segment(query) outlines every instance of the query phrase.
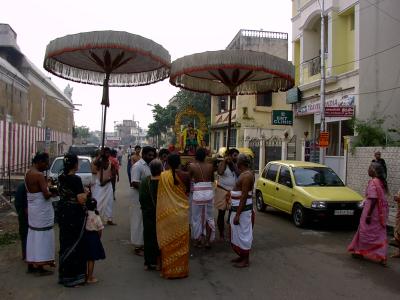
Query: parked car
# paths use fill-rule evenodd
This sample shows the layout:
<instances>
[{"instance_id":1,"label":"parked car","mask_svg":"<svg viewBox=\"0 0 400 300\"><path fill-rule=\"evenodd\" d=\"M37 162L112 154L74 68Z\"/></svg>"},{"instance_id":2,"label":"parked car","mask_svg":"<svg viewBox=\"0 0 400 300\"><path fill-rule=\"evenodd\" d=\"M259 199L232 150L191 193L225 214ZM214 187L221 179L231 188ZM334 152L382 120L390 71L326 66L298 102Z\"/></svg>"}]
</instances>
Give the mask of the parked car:
<instances>
[{"instance_id":1,"label":"parked car","mask_svg":"<svg viewBox=\"0 0 400 300\"><path fill-rule=\"evenodd\" d=\"M95 153L99 148L99 147L93 144L85 144L81 145L71 145L69 148L68 153L84 156L89 156L93 157L95 154Z\"/></svg>"},{"instance_id":2,"label":"parked car","mask_svg":"<svg viewBox=\"0 0 400 300\"><path fill-rule=\"evenodd\" d=\"M78 160L79 168L76 173L82 180L83 186L90 186L92 177L91 168L91 156L78 156ZM51 188L56 190L57 188L58 176L62 173L63 169L63 156L55 158L50 167L48 171L48 177L52 180L52 184ZM59 195L51 198L52 203L55 213L55 222L58 223L58 213L57 215L58 202L60 199Z\"/></svg>"},{"instance_id":3,"label":"parked car","mask_svg":"<svg viewBox=\"0 0 400 300\"><path fill-rule=\"evenodd\" d=\"M330 168L324 165L314 163L299 161L272 161L266 165L256 184L256 206L258 211L263 211L269 206L285 212L291 214L295 225L302 228L309 220L317 218L338 217L344 217L359 218L362 208L362 196L345 185L336 173Z\"/></svg>"},{"instance_id":4,"label":"parked car","mask_svg":"<svg viewBox=\"0 0 400 300\"><path fill-rule=\"evenodd\" d=\"M254 158L254 154L252 150L250 148L242 147L238 147L240 148L236 148L239 152L247 155L252 159ZM221 147L218 149L217 156L218 157L224 157L227 150L227 148L225 147ZM235 147L230 147L233 148Z\"/></svg>"},{"instance_id":5,"label":"parked car","mask_svg":"<svg viewBox=\"0 0 400 300\"><path fill-rule=\"evenodd\" d=\"M77 172L75 173L80 177L81 177L83 185L86 186L90 185L92 177L91 168L91 157L89 156L78 156L78 160L79 168ZM62 156L55 158L48 172L48 175L51 179L56 181L58 177L62 172L63 168L63 156Z\"/></svg>"}]
</instances>

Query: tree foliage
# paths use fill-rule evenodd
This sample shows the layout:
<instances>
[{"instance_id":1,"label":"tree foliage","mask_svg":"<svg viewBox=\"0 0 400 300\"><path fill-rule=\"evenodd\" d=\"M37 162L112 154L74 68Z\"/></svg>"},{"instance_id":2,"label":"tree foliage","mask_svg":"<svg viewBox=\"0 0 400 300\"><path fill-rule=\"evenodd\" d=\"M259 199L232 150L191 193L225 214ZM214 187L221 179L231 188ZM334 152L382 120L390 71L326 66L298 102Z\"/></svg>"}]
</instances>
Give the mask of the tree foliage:
<instances>
[{"instance_id":1,"label":"tree foliage","mask_svg":"<svg viewBox=\"0 0 400 300\"><path fill-rule=\"evenodd\" d=\"M178 106L180 111L185 109L189 106L193 106L195 110L196 110L203 113L206 117L209 120L211 113L211 96L208 94L202 93L198 93L185 90L181 90L176 94L176 98L177 108Z\"/></svg>"},{"instance_id":2,"label":"tree foliage","mask_svg":"<svg viewBox=\"0 0 400 300\"><path fill-rule=\"evenodd\" d=\"M353 119L354 128L357 133L357 136L355 140L354 147L358 147L381 146L386 146L388 142L392 142L387 138L389 138L383 127L384 119L374 116L368 120L363 120Z\"/></svg>"},{"instance_id":3,"label":"tree foliage","mask_svg":"<svg viewBox=\"0 0 400 300\"><path fill-rule=\"evenodd\" d=\"M170 104L168 104L165 108L158 104L154 105L152 110L154 122L148 125L148 137L154 137L159 136L167 133L169 128L173 127L175 123L176 114L181 111L185 110L189 106L193 106L195 110L203 113L206 117L208 124L210 123L211 107L211 96L207 94L202 94L184 90L180 90L175 96L174 101Z\"/></svg>"},{"instance_id":4,"label":"tree foliage","mask_svg":"<svg viewBox=\"0 0 400 300\"><path fill-rule=\"evenodd\" d=\"M73 137L76 138L86 139L90 136L89 129L88 127L84 126L74 126L73 129Z\"/></svg>"}]
</instances>

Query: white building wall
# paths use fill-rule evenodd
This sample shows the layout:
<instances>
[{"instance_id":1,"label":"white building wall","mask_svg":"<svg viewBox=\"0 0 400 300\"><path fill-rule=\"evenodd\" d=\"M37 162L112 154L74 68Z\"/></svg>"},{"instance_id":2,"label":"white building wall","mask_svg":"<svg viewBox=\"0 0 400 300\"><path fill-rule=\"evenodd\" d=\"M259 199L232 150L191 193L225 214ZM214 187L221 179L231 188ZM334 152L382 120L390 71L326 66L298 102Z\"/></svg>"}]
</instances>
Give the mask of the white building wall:
<instances>
[{"instance_id":1,"label":"white building wall","mask_svg":"<svg viewBox=\"0 0 400 300\"><path fill-rule=\"evenodd\" d=\"M400 1L394 0L380 1L375 4L377 7L371 6L365 1L360 1L360 41L359 52L360 58L369 57L360 61L360 106L359 117L365 119L370 117L374 111L378 112L378 116L388 119L384 126L388 128L395 126L399 129L400 123L398 118L400 114L400 71L399 65L400 57L400 46L395 47L387 51L384 49L389 49L400 42L400 24L399 20L400 12ZM375 55L378 51L383 53Z\"/></svg>"}]
</instances>

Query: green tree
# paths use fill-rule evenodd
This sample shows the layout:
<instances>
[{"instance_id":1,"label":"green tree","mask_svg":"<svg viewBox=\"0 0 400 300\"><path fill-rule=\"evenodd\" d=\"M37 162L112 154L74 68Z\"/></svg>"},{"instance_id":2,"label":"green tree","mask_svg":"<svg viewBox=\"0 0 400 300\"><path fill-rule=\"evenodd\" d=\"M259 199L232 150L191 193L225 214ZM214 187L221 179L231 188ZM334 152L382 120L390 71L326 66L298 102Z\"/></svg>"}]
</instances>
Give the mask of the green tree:
<instances>
[{"instance_id":1,"label":"green tree","mask_svg":"<svg viewBox=\"0 0 400 300\"><path fill-rule=\"evenodd\" d=\"M185 109L189 106L193 106L195 110L201 112L205 115L208 120L210 119L211 111L211 97L209 94L203 93L198 93L185 90L179 90L175 96L176 98L177 108L178 106L180 112Z\"/></svg>"},{"instance_id":2,"label":"green tree","mask_svg":"<svg viewBox=\"0 0 400 300\"><path fill-rule=\"evenodd\" d=\"M189 106L193 106L195 110L196 110L204 114L206 117L208 125L210 124L211 106L211 96L207 94L197 93L189 91L184 90L180 90L175 96L176 100L171 104L168 104L165 108L158 104L154 105L152 110L154 122L149 124L147 137L158 137L160 142L162 134L167 134L169 128L173 127L175 123L176 114L180 111L184 110ZM167 143L171 142L173 143L176 141L172 137Z\"/></svg>"},{"instance_id":3,"label":"green tree","mask_svg":"<svg viewBox=\"0 0 400 300\"><path fill-rule=\"evenodd\" d=\"M90 136L89 129L88 127L84 126L74 126L73 129L73 137L75 138L86 139Z\"/></svg>"},{"instance_id":4,"label":"green tree","mask_svg":"<svg viewBox=\"0 0 400 300\"><path fill-rule=\"evenodd\" d=\"M376 116L372 116L369 120L363 120L353 119L354 128L357 133L357 136L355 140L354 147L358 147L381 146L386 146L389 141L387 135L383 126L385 120Z\"/></svg>"}]
</instances>

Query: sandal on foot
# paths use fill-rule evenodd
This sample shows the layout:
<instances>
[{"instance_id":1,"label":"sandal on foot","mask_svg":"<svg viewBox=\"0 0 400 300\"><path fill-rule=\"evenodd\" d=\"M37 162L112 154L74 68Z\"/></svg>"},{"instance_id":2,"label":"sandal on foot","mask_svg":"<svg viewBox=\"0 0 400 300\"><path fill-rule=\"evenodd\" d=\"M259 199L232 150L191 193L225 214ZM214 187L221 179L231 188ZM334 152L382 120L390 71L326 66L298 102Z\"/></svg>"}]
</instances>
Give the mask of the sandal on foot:
<instances>
[{"instance_id":1,"label":"sandal on foot","mask_svg":"<svg viewBox=\"0 0 400 300\"><path fill-rule=\"evenodd\" d=\"M238 263L242 261L242 258L240 257L232 259L231 258L231 263Z\"/></svg>"},{"instance_id":2,"label":"sandal on foot","mask_svg":"<svg viewBox=\"0 0 400 300\"><path fill-rule=\"evenodd\" d=\"M96 278L90 278L92 279L88 279L86 282L89 284L99 283L98 282L100 281Z\"/></svg>"},{"instance_id":3,"label":"sandal on foot","mask_svg":"<svg viewBox=\"0 0 400 300\"><path fill-rule=\"evenodd\" d=\"M236 268L244 268L249 266L249 263L245 263L239 262L240 263L235 263L233 266Z\"/></svg>"},{"instance_id":4,"label":"sandal on foot","mask_svg":"<svg viewBox=\"0 0 400 300\"><path fill-rule=\"evenodd\" d=\"M54 271L47 270L42 268L39 268L34 274L37 276L46 276L53 275L54 273Z\"/></svg>"}]
</instances>

